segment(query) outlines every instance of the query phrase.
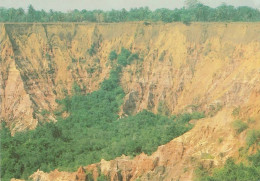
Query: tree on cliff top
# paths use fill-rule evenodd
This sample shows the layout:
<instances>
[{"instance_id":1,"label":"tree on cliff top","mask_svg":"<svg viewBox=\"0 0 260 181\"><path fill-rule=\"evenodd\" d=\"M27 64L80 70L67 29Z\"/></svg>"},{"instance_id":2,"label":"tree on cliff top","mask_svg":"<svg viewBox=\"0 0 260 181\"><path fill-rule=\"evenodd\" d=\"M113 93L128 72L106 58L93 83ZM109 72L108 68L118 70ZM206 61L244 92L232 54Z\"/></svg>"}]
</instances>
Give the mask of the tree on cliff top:
<instances>
[{"instance_id":1,"label":"tree on cliff top","mask_svg":"<svg viewBox=\"0 0 260 181\"><path fill-rule=\"evenodd\" d=\"M85 10L80 11L78 10L74 10L66 13L57 11L50 10L49 12L35 10L31 4L28 8L28 12L26 14L21 8L17 9L12 8L8 9L4 8L0 8L0 22L99 22L118 22L141 21L155 21L153 22L162 21L167 23L170 22L181 22L189 20L190 21L202 21L211 22L218 21L216 22L227 21L260 21L260 10L248 7L236 7L229 5L223 4L216 8L212 8L208 6L204 5L197 0L186 0L185 3L186 4L185 8L176 9L172 10L164 8L152 11L147 7L133 8L128 11L126 9L106 11L98 10L89 11Z\"/></svg>"}]
</instances>

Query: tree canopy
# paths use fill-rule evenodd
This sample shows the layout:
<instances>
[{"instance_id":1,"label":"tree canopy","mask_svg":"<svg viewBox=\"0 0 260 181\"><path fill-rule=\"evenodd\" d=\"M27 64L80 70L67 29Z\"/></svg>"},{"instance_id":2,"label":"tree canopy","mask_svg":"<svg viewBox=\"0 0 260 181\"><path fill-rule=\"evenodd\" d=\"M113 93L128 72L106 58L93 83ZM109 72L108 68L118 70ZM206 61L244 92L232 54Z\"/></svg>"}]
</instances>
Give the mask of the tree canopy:
<instances>
[{"instance_id":1,"label":"tree canopy","mask_svg":"<svg viewBox=\"0 0 260 181\"><path fill-rule=\"evenodd\" d=\"M170 10L165 8L157 9L153 11L146 7L137 8L133 8L127 11L126 9L118 10L105 11L101 10L91 10L93 11L82 10L80 11L76 9L72 11L66 12L55 11L51 10L47 12L43 10L35 10L31 4L28 8L28 11L25 11L21 8L17 9L11 8L0 8L0 22L108 22L106 23L115 22L144 21L148 21L155 22L159 21L168 22L188 22L192 21L197 22L215 22L230 21L234 22L239 21L251 22L260 21L260 10L249 7L243 6L239 7L235 7L230 5L222 4L221 6L214 8L204 5L200 3L196 0L191 1L187 1L187 6L179 9Z\"/></svg>"}]
</instances>

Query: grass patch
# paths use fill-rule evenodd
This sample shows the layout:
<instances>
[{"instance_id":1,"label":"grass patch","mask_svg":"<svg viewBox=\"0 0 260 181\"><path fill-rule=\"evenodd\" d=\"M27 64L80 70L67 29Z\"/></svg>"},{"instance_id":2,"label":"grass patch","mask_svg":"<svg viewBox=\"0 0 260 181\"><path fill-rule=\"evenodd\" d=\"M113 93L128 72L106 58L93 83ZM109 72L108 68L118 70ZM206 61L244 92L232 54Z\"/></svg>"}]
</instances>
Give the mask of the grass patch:
<instances>
[{"instance_id":1,"label":"grass patch","mask_svg":"<svg viewBox=\"0 0 260 181\"><path fill-rule=\"evenodd\" d=\"M96 45L97 47L96 43L92 43L94 44L91 44L91 46L87 51L90 56L92 56L96 54L97 52L96 48L97 50Z\"/></svg>"},{"instance_id":2,"label":"grass patch","mask_svg":"<svg viewBox=\"0 0 260 181\"><path fill-rule=\"evenodd\" d=\"M260 145L260 130L250 130L247 132L247 136L246 138L247 144L249 147L255 144L256 144Z\"/></svg>"},{"instance_id":3,"label":"grass patch","mask_svg":"<svg viewBox=\"0 0 260 181\"><path fill-rule=\"evenodd\" d=\"M240 112L240 107L237 107L233 109L232 114L234 117L238 116Z\"/></svg>"},{"instance_id":4,"label":"grass patch","mask_svg":"<svg viewBox=\"0 0 260 181\"><path fill-rule=\"evenodd\" d=\"M249 118L247 121L248 124L252 124L256 122L253 118Z\"/></svg>"},{"instance_id":5,"label":"grass patch","mask_svg":"<svg viewBox=\"0 0 260 181\"><path fill-rule=\"evenodd\" d=\"M223 142L223 138L221 137L222 138L218 138L218 142L219 144Z\"/></svg>"},{"instance_id":6,"label":"grass patch","mask_svg":"<svg viewBox=\"0 0 260 181\"><path fill-rule=\"evenodd\" d=\"M208 153L201 153L201 159L214 159L214 156Z\"/></svg>"},{"instance_id":7,"label":"grass patch","mask_svg":"<svg viewBox=\"0 0 260 181\"><path fill-rule=\"evenodd\" d=\"M238 134L239 134L248 128L248 127L247 123L244 123L244 122L240 120L237 120L233 122L233 127L235 130L237 135Z\"/></svg>"}]
</instances>

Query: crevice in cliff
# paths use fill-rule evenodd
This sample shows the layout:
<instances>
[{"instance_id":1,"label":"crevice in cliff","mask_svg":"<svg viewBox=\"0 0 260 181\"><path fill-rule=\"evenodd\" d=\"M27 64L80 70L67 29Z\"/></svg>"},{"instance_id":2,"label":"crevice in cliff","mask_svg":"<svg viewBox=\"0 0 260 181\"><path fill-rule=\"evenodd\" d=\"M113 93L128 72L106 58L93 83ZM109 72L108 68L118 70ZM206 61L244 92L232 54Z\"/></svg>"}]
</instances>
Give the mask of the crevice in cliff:
<instances>
[{"instance_id":1,"label":"crevice in cliff","mask_svg":"<svg viewBox=\"0 0 260 181\"><path fill-rule=\"evenodd\" d=\"M6 24L4 25L6 34L12 48L13 56L14 57L10 60L14 61L14 65L17 70L18 70L19 74L20 77L23 83L23 88L26 93L29 97L31 104L31 108L33 109L32 118L35 119L36 119L35 113L37 110L38 105L37 105L32 96L30 93L30 91L28 83L29 78L27 70L23 64L26 63L30 64L32 66L31 62L29 61L21 61L20 54L19 47L16 42L15 39L12 38L12 34L11 33L13 32L11 26L13 25L6 25ZM7 75L7 79L8 77L10 75ZM7 73L10 74L10 72ZM12 119L13 118L9 119L12 120Z\"/></svg>"},{"instance_id":2,"label":"crevice in cliff","mask_svg":"<svg viewBox=\"0 0 260 181\"><path fill-rule=\"evenodd\" d=\"M11 36L11 32L12 32L10 27L8 27L12 25L10 25L4 24L5 32L11 44L14 55L18 53L19 53L19 48L15 41L14 40Z\"/></svg>"}]
</instances>

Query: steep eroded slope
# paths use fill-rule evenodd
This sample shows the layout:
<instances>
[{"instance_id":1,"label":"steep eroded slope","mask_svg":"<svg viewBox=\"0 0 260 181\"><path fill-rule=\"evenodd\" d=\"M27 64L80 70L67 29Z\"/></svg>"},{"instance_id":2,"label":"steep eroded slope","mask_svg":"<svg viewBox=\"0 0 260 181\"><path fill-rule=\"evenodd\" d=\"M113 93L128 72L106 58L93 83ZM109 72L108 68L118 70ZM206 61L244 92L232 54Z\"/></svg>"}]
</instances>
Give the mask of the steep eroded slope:
<instances>
[{"instance_id":1,"label":"steep eroded slope","mask_svg":"<svg viewBox=\"0 0 260 181\"><path fill-rule=\"evenodd\" d=\"M232 122L238 118L244 120L251 118L257 121L248 127L259 129L260 109L260 81L260 23L193 23L189 26L178 23L168 24L119 23L117 24L30 24L26 25L12 24L1 25L1 93L1 116L13 132L36 128L37 121L56 120L52 113L57 106L55 99L64 97L67 93L71 94L71 88L76 81L86 93L98 89L100 84L109 74L111 68L108 57L109 53L113 50L119 52L121 48L125 47L138 54L142 61L137 61L123 69L121 84L126 94L124 104L121 109L120 115L133 114L145 109L166 114L198 111L205 111L209 118L198 121L192 130L180 137L158 148L156 152L149 156L143 154L133 159L122 157L110 162L104 161L95 165L91 165L85 168L91 170L100 167L103 174L109 174L112 178L120 172L125 180L140 178L146 180L169 180L173 179L190 180L194 178L193 171L200 163L210 167L221 165L229 156L237 156L239 148L245 144L246 131L237 136L232 127ZM240 106L240 113L236 117L232 116L232 111ZM44 109L50 111L47 119L41 113ZM38 172L33 175L36 180Z\"/></svg>"}]
</instances>

